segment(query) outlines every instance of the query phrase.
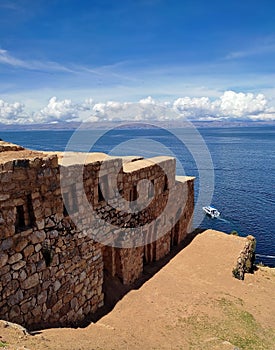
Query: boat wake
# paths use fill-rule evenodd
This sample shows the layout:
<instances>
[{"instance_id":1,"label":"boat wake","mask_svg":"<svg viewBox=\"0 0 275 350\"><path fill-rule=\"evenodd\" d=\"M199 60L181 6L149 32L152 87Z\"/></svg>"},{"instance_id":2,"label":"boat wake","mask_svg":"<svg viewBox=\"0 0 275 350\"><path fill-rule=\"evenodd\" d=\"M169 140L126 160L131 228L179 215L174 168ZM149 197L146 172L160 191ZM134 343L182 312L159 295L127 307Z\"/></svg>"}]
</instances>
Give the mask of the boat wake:
<instances>
[{"instance_id":1,"label":"boat wake","mask_svg":"<svg viewBox=\"0 0 275 350\"><path fill-rule=\"evenodd\" d=\"M216 218L216 219L226 223L232 224L232 222L223 218L219 217Z\"/></svg>"}]
</instances>

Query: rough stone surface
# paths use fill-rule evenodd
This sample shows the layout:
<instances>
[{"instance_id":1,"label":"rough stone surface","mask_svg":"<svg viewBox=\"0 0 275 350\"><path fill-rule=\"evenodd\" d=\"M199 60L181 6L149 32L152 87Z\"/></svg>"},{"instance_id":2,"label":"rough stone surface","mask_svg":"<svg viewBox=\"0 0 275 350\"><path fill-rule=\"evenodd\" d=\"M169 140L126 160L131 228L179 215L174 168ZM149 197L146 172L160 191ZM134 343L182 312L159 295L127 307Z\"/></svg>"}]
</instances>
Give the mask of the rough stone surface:
<instances>
[{"instance_id":1,"label":"rough stone surface","mask_svg":"<svg viewBox=\"0 0 275 350\"><path fill-rule=\"evenodd\" d=\"M28 278L21 282L21 285L22 289L29 289L35 287L39 282L39 276L36 272L36 274L29 276Z\"/></svg>"},{"instance_id":2,"label":"rough stone surface","mask_svg":"<svg viewBox=\"0 0 275 350\"><path fill-rule=\"evenodd\" d=\"M256 239L252 236L250 235L246 237L246 241L245 245L238 258L236 266L232 271L233 276L238 279L243 281L245 273L249 273L253 272L254 263L255 259Z\"/></svg>"},{"instance_id":3,"label":"rough stone surface","mask_svg":"<svg viewBox=\"0 0 275 350\"><path fill-rule=\"evenodd\" d=\"M158 157L144 160L139 157L123 158L109 157L102 153L89 154L69 153L66 161L62 162L63 154L49 154L26 150L19 146L0 141L0 148L0 280L0 318L9 321L19 323L30 329L36 329L41 327L77 325L87 316L97 311L104 303L103 281L119 278L124 284L131 284L139 278L143 271L143 265L160 259L168 253L173 245L179 244L191 230L194 205L194 178L175 178L175 159L168 157ZM80 163L85 155L84 166Z\"/></svg>"},{"instance_id":4,"label":"rough stone surface","mask_svg":"<svg viewBox=\"0 0 275 350\"><path fill-rule=\"evenodd\" d=\"M7 262L9 258L8 254L7 254L0 252L0 268L2 268Z\"/></svg>"}]
</instances>

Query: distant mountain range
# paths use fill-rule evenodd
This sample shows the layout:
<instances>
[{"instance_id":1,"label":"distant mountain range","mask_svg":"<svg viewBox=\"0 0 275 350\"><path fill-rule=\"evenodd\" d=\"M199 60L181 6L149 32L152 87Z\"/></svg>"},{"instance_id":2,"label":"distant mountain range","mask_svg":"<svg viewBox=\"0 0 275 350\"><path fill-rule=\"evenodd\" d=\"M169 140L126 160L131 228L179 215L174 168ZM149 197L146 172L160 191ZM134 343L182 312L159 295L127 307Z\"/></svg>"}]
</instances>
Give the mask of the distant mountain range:
<instances>
[{"instance_id":1,"label":"distant mountain range","mask_svg":"<svg viewBox=\"0 0 275 350\"><path fill-rule=\"evenodd\" d=\"M15 131L48 130L73 130L79 128L81 124L85 129L107 129L114 128L129 129L127 128L134 129L132 128L140 129L158 127L170 129L175 128L181 128L190 126L190 122L182 121L175 121L157 121L143 122L121 121L112 121L90 122L83 123L77 122L63 122L51 124L9 124L9 125L0 123L0 131ZM232 127L244 127L275 126L275 121L264 122L252 121L195 121L191 123L196 127L200 128L219 127L223 128Z\"/></svg>"}]
</instances>

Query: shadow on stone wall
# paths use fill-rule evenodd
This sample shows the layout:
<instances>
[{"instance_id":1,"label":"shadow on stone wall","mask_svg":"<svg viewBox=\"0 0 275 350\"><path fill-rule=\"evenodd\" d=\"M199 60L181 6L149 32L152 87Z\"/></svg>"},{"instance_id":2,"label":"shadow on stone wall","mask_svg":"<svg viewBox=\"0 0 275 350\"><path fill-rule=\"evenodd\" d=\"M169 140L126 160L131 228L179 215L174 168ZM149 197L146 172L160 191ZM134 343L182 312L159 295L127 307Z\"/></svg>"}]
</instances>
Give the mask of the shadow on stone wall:
<instances>
[{"instance_id":1,"label":"shadow on stone wall","mask_svg":"<svg viewBox=\"0 0 275 350\"><path fill-rule=\"evenodd\" d=\"M105 297L104 302L104 306L100 308L97 312L92 315L87 317L79 326L83 328L87 326L92 322L96 322L113 310L118 301L120 301L129 291L134 290L138 290L146 282L151 278L175 257L178 253L192 242L195 237L205 231L204 229L195 229L192 233L188 234L184 240L179 244L172 247L170 252L166 256L161 259L157 261L146 264L144 266L143 272L139 279L133 283L129 285L124 285L118 277L113 277L108 274L108 271L104 271L105 275L103 286L103 290Z\"/></svg>"}]
</instances>

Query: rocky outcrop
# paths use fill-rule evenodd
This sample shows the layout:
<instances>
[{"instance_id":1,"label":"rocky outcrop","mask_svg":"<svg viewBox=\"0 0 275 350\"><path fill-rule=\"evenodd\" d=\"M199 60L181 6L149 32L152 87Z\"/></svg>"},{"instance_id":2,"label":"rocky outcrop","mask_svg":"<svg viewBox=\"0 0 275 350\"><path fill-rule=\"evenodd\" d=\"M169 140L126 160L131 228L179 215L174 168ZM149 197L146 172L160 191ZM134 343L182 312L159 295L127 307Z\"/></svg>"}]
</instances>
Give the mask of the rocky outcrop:
<instances>
[{"instance_id":1,"label":"rocky outcrop","mask_svg":"<svg viewBox=\"0 0 275 350\"><path fill-rule=\"evenodd\" d=\"M233 276L238 279L243 281L245 273L252 273L255 259L256 239L252 236L250 235L246 237L246 241L245 245L238 258L236 266L232 271Z\"/></svg>"},{"instance_id":2,"label":"rocky outcrop","mask_svg":"<svg viewBox=\"0 0 275 350\"><path fill-rule=\"evenodd\" d=\"M0 152L15 151L24 150L24 148L18 145L6 142L1 139L0 140Z\"/></svg>"}]
</instances>

